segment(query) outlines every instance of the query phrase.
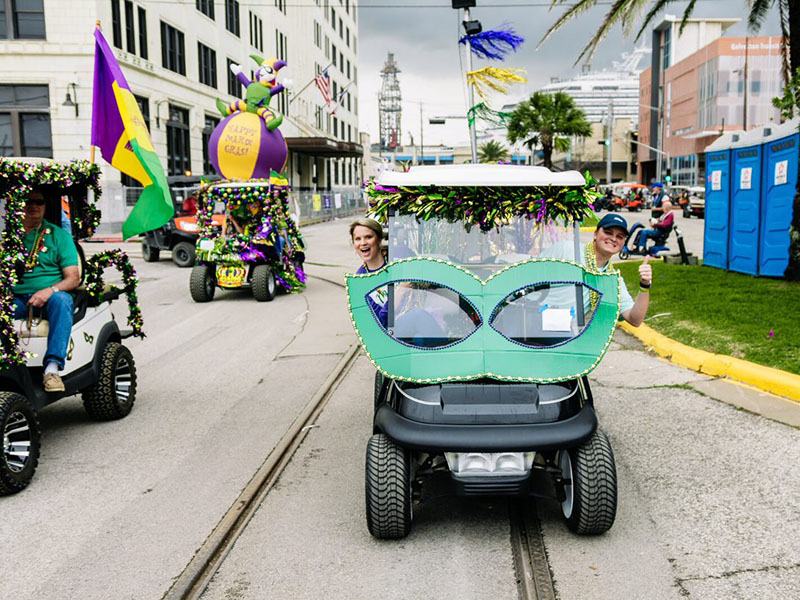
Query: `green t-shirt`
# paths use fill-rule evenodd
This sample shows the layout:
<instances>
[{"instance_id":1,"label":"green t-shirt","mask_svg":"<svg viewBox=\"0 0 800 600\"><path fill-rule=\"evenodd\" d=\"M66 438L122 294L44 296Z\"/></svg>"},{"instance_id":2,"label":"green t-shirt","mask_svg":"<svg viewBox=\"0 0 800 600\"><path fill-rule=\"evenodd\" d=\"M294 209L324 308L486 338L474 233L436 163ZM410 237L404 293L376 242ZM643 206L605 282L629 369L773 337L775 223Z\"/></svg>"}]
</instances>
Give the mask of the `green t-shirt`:
<instances>
[{"instance_id":1,"label":"green t-shirt","mask_svg":"<svg viewBox=\"0 0 800 600\"><path fill-rule=\"evenodd\" d=\"M63 280L63 268L78 265L78 254L73 240L70 234L64 229L44 220L41 227L44 231L44 245L38 255L38 262L30 273L24 273L20 281L13 290L15 294L31 294L50 286L54 285ZM37 237L37 230L35 229L25 235L24 242L27 253L30 254Z\"/></svg>"}]
</instances>

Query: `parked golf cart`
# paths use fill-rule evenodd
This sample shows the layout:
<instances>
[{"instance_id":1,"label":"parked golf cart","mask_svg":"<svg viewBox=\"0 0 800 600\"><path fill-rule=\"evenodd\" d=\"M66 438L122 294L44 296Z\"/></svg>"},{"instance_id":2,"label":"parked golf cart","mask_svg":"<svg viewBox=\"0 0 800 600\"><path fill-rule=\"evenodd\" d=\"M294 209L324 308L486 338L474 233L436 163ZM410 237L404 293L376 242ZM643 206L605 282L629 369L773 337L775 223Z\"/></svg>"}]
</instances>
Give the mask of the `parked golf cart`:
<instances>
[{"instance_id":1,"label":"parked golf cart","mask_svg":"<svg viewBox=\"0 0 800 600\"><path fill-rule=\"evenodd\" d=\"M388 224L388 265L377 272L346 277L352 323L367 355L376 368L373 429L366 451L366 519L370 533L377 538L402 538L410 532L415 506L447 493L468 496L516 496L553 499L559 503L568 528L583 535L607 532L615 520L617 496L615 463L609 440L598 428L588 376L610 345L619 309L619 276L588 270L574 260L586 251L579 238L579 225L597 194L577 171L556 173L540 167L496 165L413 166L407 173L383 172L367 188L371 214ZM373 311L375 297L386 298L387 316Z\"/></svg>"},{"instance_id":2,"label":"parked golf cart","mask_svg":"<svg viewBox=\"0 0 800 600\"><path fill-rule=\"evenodd\" d=\"M671 191L672 196L677 198L677 203L681 210L684 218L689 218L693 216L700 218L704 218L705 206L705 188L701 186L672 186Z\"/></svg>"},{"instance_id":3,"label":"parked golf cart","mask_svg":"<svg viewBox=\"0 0 800 600\"><path fill-rule=\"evenodd\" d=\"M269 180L254 180L242 182L222 182L203 185L198 193L198 213L199 237L196 248L197 263L192 271L190 279L190 294L196 302L212 301L217 287L225 289L251 289L256 301L272 301L278 291L299 292L305 287L304 260L304 244L299 231L289 215L288 204L288 189Z\"/></svg>"},{"instance_id":4,"label":"parked golf cart","mask_svg":"<svg viewBox=\"0 0 800 600\"><path fill-rule=\"evenodd\" d=\"M0 276L3 282L0 306L0 425L4 441L0 458L0 496L15 493L25 488L33 477L40 455L41 434L38 412L61 398L81 393L86 412L97 421L124 418L132 409L136 395L136 370L132 352L121 342L132 335L141 335L141 321L135 293L136 273L124 253L117 249L98 253L86 259L78 241L91 236L99 222L100 214L95 205L100 195L98 166L85 161L58 163L46 159L0 158L0 215L2 219L2 245L0 249ZM69 228L78 249L81 286L73 292L74 304L73 324L65 367L60 374L66 389L62 392L45 392L43 385L43 365L49 328L48 320L36 319L13 319L13 287L23 272L28 258L23 243L24 232L23 219L26 198L33 189L45 197L45 220ZM120 329L111 308L112 302L127 294L129 312L128 329ZM122 287L104 284L103 269L113 265L122 270Z\"/></svg>"},{"instance_id":5,"label":"parked golf cart","mask_svg":"<svg viewBox=\"0 0 800 600\"><path fill-rule=\"evenodd\" d=\"M197 195L203 181L219 179L217 177L176 176L167 178L169 185L175 211L174 217L166 224L160 228L146 232L142 240L142 257L147 262L157 262L160 258L161 250L171 251L173 262L179 267L185 268L194 266L195 260L195 250L199 229L196 216L197 208Z\"/></svg>"}]
</instances>

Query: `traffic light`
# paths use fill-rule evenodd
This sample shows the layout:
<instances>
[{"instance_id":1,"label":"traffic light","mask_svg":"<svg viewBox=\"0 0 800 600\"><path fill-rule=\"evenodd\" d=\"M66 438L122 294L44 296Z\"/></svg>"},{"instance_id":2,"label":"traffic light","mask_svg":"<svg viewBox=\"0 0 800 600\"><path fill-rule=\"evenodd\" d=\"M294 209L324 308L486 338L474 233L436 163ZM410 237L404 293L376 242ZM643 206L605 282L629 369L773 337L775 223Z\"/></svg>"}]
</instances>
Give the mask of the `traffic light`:
<instances>
[{"instance_id":1,"label":"traffic light","mask_svg":"<svg viewBox=\"0 0 800 600\"><path fill-rule=\"evenodd\" d=\"M667 184L671 183L672 178L671 174L671 170L669 167L666 171L666 174L664 179Z\"/></svg>"},{"instance_id":2,"label":"traffic light","mask_svg":"<svg viewBox=\"0 0 800 600\"><path fill-rule=\"evenodd\" d=\"M611 140L609 139L603 139L605 140L600 140L597 142L598 144L606 146L610 146L611 144Z\"/></svg>"}]
</instances>

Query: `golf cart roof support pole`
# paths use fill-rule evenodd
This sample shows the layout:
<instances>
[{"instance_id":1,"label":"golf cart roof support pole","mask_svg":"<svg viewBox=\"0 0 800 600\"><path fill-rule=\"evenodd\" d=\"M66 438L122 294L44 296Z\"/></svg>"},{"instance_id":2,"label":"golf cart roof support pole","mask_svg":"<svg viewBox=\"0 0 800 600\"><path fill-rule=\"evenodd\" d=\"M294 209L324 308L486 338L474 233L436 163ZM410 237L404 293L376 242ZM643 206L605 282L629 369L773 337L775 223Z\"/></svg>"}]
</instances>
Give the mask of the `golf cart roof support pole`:
<instances>
[{"instance_id":1,"label":"golf cart roof support pole","mask_svg":"<svg viewBox=\"0 0 800 600\"><path fill-rule=\"evenodd\" d=\"M575 285L576 297L576 316L578 327L582 328L585 324L585 319L583 297L583 285ZM574 221L573 226L573 238L575 257L576 262L580 262L581 251L580 232L580 224L578 221Z\"/></svg>"},{"instance_id":2,"label":"golf cart roof support pole","mask_svg":"<svg viewBox=\"0 0 800 600\"><path fill-rule=\"evenodd\" d=\"M608 140L608 144L606 147L606 184L610 185L612 181L612 160L613 138L613 100L610 99L608 105L607 133L606 138Z\"/></svg>"},{"instance_id":3,"label":"golf cart roof support pole","mask_svg":"<svg viewBox=\"0 0 800 600\"><path fill-rule=\"evenodd\" d=\"M476 121L474 118L469 126L472 158L472 164L478 164L476 126ZM466 60L466 68L467 72L472 71L472 58L471 45L468 43L465 44ZM469 101L468 112L474 105L474 86L467 82L468 96L468 103ZM464 8L463 23L470 21L470 8Z\"/></svg>"}]
</instances>

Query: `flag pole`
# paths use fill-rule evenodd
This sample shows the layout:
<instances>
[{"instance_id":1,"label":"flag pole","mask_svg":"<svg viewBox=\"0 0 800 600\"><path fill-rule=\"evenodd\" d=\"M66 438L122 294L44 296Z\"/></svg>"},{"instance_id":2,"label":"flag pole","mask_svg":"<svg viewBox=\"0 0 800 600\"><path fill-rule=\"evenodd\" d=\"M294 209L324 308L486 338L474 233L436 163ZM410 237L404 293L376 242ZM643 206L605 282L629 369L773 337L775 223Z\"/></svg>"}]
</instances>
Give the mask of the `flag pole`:
<instances>
[{"instance_id":1,"label":"flag pole","mask_svg":"<svg viewBox=\"0 0 800 600\"><path fill-rule=\"evenodd\" d=\"M95 154L96 150L96 148L90 141L90 157L89 159L90 163L94 164L96 160ZM102 31L101 23L100 19L96 20L96 29L100 29Z\"/></svg>"},{"instance_id":2,"label":"flag pole","mask_svg":"<svg viewBox=\"0 0 800 600\"><path fill-rule=\"evenodd\" d=\"M305 86L298 91L292 93L291 97L288 102L289 105L306 89L314 82L316 77L313 77ZM324 72L335 63L331 62L323 69L319 72Z\"/></svg>"}]
</instances>

